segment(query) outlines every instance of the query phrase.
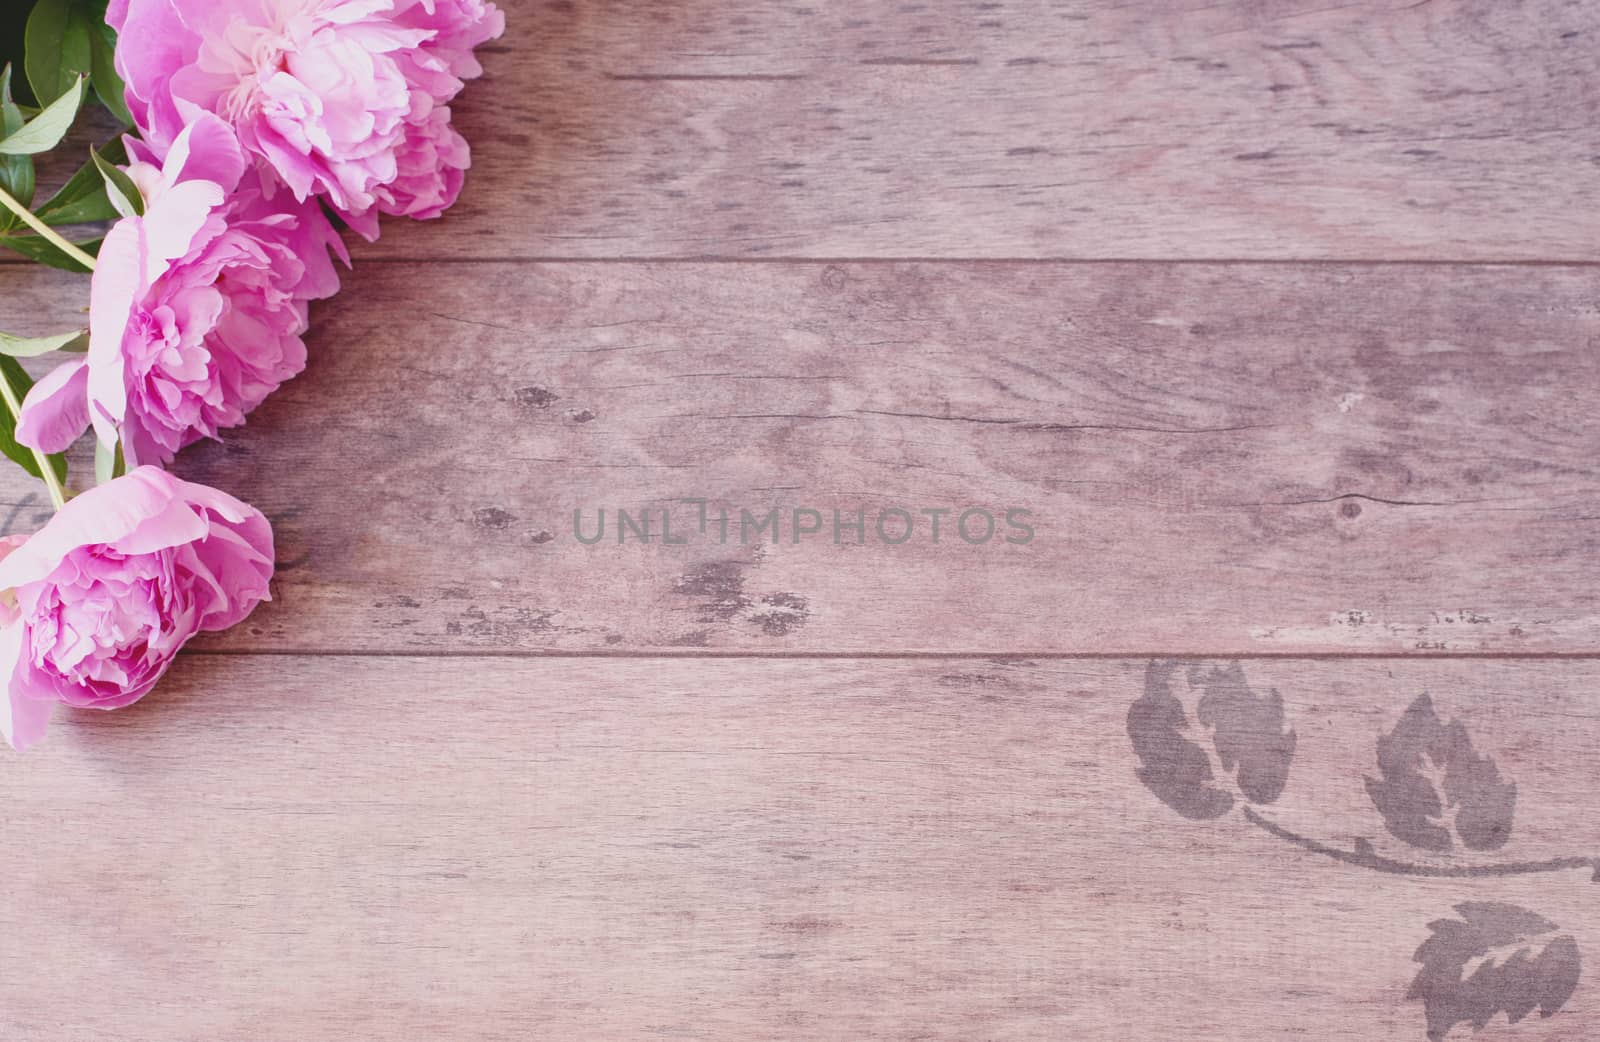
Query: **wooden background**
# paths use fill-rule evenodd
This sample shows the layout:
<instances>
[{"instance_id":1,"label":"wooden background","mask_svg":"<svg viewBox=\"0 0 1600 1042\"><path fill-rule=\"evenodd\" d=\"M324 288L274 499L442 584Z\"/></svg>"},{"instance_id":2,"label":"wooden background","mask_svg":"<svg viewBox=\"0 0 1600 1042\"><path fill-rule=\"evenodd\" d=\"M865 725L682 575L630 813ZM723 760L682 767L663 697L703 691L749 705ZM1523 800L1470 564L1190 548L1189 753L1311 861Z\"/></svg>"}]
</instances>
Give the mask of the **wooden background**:
<instances>
[{"instance_id":1,"label":"wooden background","mask_svg":"<svg viewBox=\"0 0 1600 1042\"><path fill-rule=\"evenodd\" d=\"M1465 901L1525 907L1573 938L1591 966L1555 1017L1492 1018L1481 1039L1593 1039L1600 1020L1600 889L1586 869L1495 876L1485 865L1600 856L1600 111L1600 9L1585 0L1051 0L508 2L509 29L456 109L476 159L465 195L446 221L390 226L315 317L309 368L223 443L188 450L176 470L249 499L273 519L281 557L272 601L234 631L195 643L154 696L119 714L61 713L43 746L0 759L0 1038L17 1042L303 1042L410 1039L1425 1040L1413 952ZM1142 784L1127 721L1157 659L1239 661L1253 692L1278 691L1298 746L1273 822L1343 851L1360 841L1423 873L1389 874L1287 844L1241 816L1185 820ZM749 509L1017 506L1033 510L1032 544L580 545L573 510L659 508L683 496ZM1389 833L1367 792L1378 740L1424 692L1517 787L1515 832L1501 851L1420 853ZM84 281L14 264L0 270L2 328L33 335L82 321ZM8 530L32 530L48 516L42 492L11 471L0 482Z\"/></svg>"}]
</instances>

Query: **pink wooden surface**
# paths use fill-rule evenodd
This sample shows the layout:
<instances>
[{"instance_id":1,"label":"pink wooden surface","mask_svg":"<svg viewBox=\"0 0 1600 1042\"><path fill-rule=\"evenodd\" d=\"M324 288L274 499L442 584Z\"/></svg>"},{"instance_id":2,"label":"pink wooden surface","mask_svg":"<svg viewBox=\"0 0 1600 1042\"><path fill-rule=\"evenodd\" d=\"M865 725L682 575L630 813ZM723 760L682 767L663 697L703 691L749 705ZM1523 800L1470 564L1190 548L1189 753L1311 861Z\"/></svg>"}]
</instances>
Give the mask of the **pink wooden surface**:
<instances>
[{"instance_id":1,"label":"pink wooden surface","mask_svg":"<svg viewBox=\"0 0 1600 1042\"><path fill-rule=\"evenodd\" d=\"M935 652L940 653L1572 653L1600 648L1600 598L1593 565L1600 427L1591 422L1600 375L1594 272L1584 267L1266 265L492 263L369 263L319 315L309 373L274 397L223 445L200 445L184 456L185 475L244 492L273 518L282 550L277 602L210 644L240 650ZM39 331L70 323L70 276L35 273L13 280ZM0 483L0 505L41 516L46 502L21 476ZM996 516L996 535L980 546L962 541L957 522L972 507ZM618 509L651 516L652 542L615 541ZM692 496L733 521L700 533ZM795 510L815 510L822 532L794 538ZM1028 509L1032 542L1002 523L1009 508ZM592 547L577 540L574 511L591 539L604 509L608 536ZM685 545L661 544L663 510ZM778 541L753 525L777 509ZM427 302L392 322L424 283ZM945 510L938 544L925 510Z\"/></svg>"},{"instance_id":2,"label":"pink wooden surface","mask_svg":"<svg viewBox=\"0 0 1600 1042\"><path fill-rule=\"evenodd\" d=\"M386 238L363 257L942 257L1572 260L1600 260L1600 194L1592 160L1600 147L1594 116L1596 9L1584 0L1361 0L1064 0L933 0L923 3L682 0L669 4L514 0L488 85L462 105L461 123L475 150L475 181L450 219Z\"/></svg>"},{"instance_id":3,"label":"pink wooden surface","mask_svg":"<svg viewBox=\"0 0 1600 1042\"><path fill-rule=\"evenodd\" d=\"M1581 2L961 3L509 3L510 32L458 109L478 162L451 220L390 229L316 318L310 366L223 445L196 446L176 466L261 506L280 540L274 603L184 658L156 696L119 714L63 713L45 746L0 760L0 1041L303 1042L409 1039L1352 1039L1590 1040L1599 1026L1595 791L1598 492L1594 8ZM574 507L658 506L688 495L752 509L1017 504L1038 512L1038 538L1026 546L580 546L569 528ZM39 334L82 321L82 283L10 264L0 269L0 329ZM12 472L0 477L7 531L42 522L43 496Z\"/></svg>"},{"instance_id":4,"label":"pink wooden surface","mask_svg":"<svg viewBox=\"0 0 1600 1042\"><path fill-rule=\"evenodd\" d=\"M459 659L190 655L160 694L128 713L72 719L30 756L5 761L7 847L0 1002L12 1039L303 1042L307 1039L746 1038L1423 1039L1421 1006L1405 999L1429 925L1468 900L1531 908L1591 952L1600 939L1591 870L1486 878L1409 878L1340 863L1284 844L1235 814L1188 822L1140 784L1126 716L1145 689L1147 662ZM1299 747L1284 793L1261 813L1342 848L1365 836L1386 856L1457 868L1600 852L1593 766L1600 754L1593 663L1350 661L1248 663L1248 683L1280 692ZM1425 690L1519 789L1513 834L1502 851L1422 855L1386 832L1362 781L1376 772L1375 742ZM1599 1012L1586 983L1557 1018L1484 1032L1484 1039L1584 1039Z\"/></svg>"}]
</instances>

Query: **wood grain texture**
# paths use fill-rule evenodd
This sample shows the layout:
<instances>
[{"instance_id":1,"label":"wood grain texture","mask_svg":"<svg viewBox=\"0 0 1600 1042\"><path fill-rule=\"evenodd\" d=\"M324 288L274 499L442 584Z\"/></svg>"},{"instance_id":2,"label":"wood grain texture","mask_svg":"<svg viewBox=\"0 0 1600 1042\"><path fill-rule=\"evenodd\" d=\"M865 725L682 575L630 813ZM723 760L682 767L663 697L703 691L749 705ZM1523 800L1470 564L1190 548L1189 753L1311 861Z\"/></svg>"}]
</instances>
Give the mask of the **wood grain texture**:
<instances>
[{"instance_id":1,"label":"wood grain texture","mask_svg":"<svg viewBox=\"0 0 1600 1042\"><path fill-rule=\"evenodd\" d=\"M1411 989L1420 947L1471 906L1525 909L1583 956L1584 972L1548 1018L1446 1024L1452 1041L1588 1042L1600 1017L1595 763L1600 762L1600 426L1598 7L1580 0L1131 0L929 0L925 3L503 0L511 28L455 108L476 164L450 221L391 224L315 321L311 366L220 445L195 446L176 468L261 506L279 538L275 599L230 633L198 642L149 699L115 715L61 711L46 743L0 762L0 1041L291 1042L702 1039L1424 1042L1430 1027ZM791 510L1028 508L1034 542L942 545L790 541ZM7 264L0 272L0 329L33 335L84 322L85 281ZM688 545L581 545L571 513L672 505ZM718 545L679 498L786 514L781 543ZM0 475L0 528L28 531L48 517L41 492L8 467ZM1151 659L1128 652L1246 655L1243 667ZM1515 976L1517 943L1472 964ZM1407 761L1405 720L1433 744Z\"/></svg>"},{"instance_id":2,"label":"wood grain texture","mask_svg":"<svg viewBox=\"0 0 1600 1042\"><path fill-rule=\"evenodd\" d=\"M419 257L937 257L1600 260L1600 126L1598 122L1600 9L1585 0L1377 0L1332 5L1324 0L1051 0L880 2L555 2L507 0L508 34L484 60L489 72L456 102L457 122L475 149L468 189L448 221L398 230L360 255Z\"/></svg>"},{"instance_id":3,"label":"wood grain texture","mask_svg":"<svg viewBox=\"0 0 1600 1042\"><path fill-rule=\"evenodd\" d=\"M277 600L219 642L233 649L617 651L710 648L795 651L1168 652L1592 652L1599 649L1600 432L1592 421L1600 379L1595 273L1589 269L965 264L854 265L366 265L316 318L311 366L226 441L186 451L180 472L254 501L274 521L280 545ZM922 509L1031 509L1033 542L966 545L948 514L938 546ZM615 509L658 512L670 504L683 547L630 541L616 545ZM15 279L23 315L60 307L68 277L33 273ZM41 519L45 502L19 473L0 484L13 529ZM883 543L874 521L895 505L915 514L916 536L902 546ZM704 497L736 518L728 534L693 531L697 510L679 497ZM833 543L831 511L867 511L868 544ZM739 511L758 517L780 509L780 543L747 529L740 547ZM826 511L823 534L793 544L793 508ZM599 508L612 518L605 542L581 546L573 531L575 509L592 537Z\"/></svg>"},{"instance_id":4,"label":"wood grain texture","mask_svg":"<svg viewBox=\"0 0 1600 1042\"><path fill-rule=\"evenodd\" d=\"M434 660L188 656L147 702L125 712L62 714L44 746L0 761L8 842L0 851L0 1018L9 1042L94 1038L100 1042L563 1038L1054 1039L1423 1039L1421 1006L1404 998L1427 927L1464 900L1514 902L1558 924L1594 962L1600 946L1595 884L1587 871L1492 879L1412 879L1368 871L1298 851L1233 816L1186 822L1139 784L1125 720L1146 679L1146 663L480 660L471 666ZM1364 835L1381 851L1414 858L1373 813L1362 778L1376 772L1374 741L1425 690L1517 787L1516 829L1503 851L1423 859L1455 865L1600 852L1593 765L1600 756L1595 663L1249 663L1250 686L1280 692L1299 745L1285 792L1264 814L1344 846ZM1559 1015L1508 1031L1501 1015L1481 1040L1587 1039L1600 1009L1592 969Z\"/></svg>"}]
</instances>

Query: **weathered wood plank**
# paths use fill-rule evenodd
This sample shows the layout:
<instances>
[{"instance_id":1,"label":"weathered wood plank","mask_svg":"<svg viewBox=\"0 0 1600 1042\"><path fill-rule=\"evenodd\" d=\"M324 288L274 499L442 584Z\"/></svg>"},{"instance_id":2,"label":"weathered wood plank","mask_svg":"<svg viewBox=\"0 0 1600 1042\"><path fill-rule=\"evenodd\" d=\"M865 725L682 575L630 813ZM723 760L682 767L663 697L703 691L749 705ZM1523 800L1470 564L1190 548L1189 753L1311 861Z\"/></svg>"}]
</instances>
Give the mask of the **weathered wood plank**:
<instances>
[{"instance_id":1,"label":"weathered wood plank","mask_svg":"<svg viewBox=\"0 0 1600 1042\"><path fill-rule=\"evenodd\" d=\"M253 500L274 520L280 544L279 599L223 640L232 649L638 650L695 647L815 651L1267 652L1394 651L1593 652L1600 648L1600 430L1592 420L1600 385L1593 269L999 264L645 264L366 265L317 317L311 366L226 443L187 451L179 470ZM69 275L16 274L5 323L62 324ZM973 506L995 513L997 533L983 546L959 538L956 515ZM615 509L651 512L652 543L616 545ZM875 521L896 506L914 514L913 540L889 546ZM682 497L702 497L734 517L725 544ZM1004 509L1030 509L1034 541L1011 545ZM780 542L749 528L738 546L741 508L756 520L780 510ZM607 540L590 547L574 537L575 510L592 537L598 508L608 510ZM817 509L824 529L793 544L794 509ZM0 508L17 508L29 483L7 469ZM677 547L660 545L660 509L671 506ZM44 506L38 495L10 523L25 528ZM935 546L926 509L950 508ZM869 520L865 546L848 526L861 509ZM883 533L898 539L904 519L889 514Z\"/></svg>"},{"instance_id":2,"label":"weathered wood plank","mask_svg":"<svg viewBox=\"0 0 1600 1042\"><path fill-rule=\"evenodd\" d=\"M449 1038L1196 1039L1424 1040L1422 1005L1406 999L1416 947L1464 900L1515 904L1543 917L1576 942L1589 968L1559 1014L1506 1031L1503 1013L1482 1039L1587 1039L1599 1012L1600 919L1588 870L1455 879L1389 875L1299 850L1245 821L1240 806L1212 821L1185 820L1140 783L1126 721L1148 683L1146 662L438 660L189 656L146 704L117 714L73 713L28 755L0 757L7 842L0 850L0 1023L15 1042ZM1297 740L1286 786L1255 814L1349 851L1362 836L1383 856L1447 869L1600 854L1593 765L1600 756L1595 662L1276 662L1247 664L1250 694L1280 693ZM1379 773L1375 743L1423 691L1517 790L1510 839L1501 850L1429 855L1388 834L1363 779ZM1180 665L1166 679L1192 714L1194 689Z\"/></svg>"},{"instance_id":3,"label":"weathered wood plank","mask_svg":"<svg viewBox=\"0 0 1600 1042\"><path fill-rule=\"evenodd\" d=\"M483 53L489 73L453 106L476 157L467 192L447 221L397 229L363 257L702 257L709 256L1600 260L1597 109L1600 73L1592 57L1600 12L1581 0L1498 3L1493 0L1380 0L1331 6L1322 0L1138 0L1055 0L792 3L756 0L733 12L713 0L659 4L507 0L508 35ZM83 121L102 141L111 124L96 110Z\"/></svg>"},{"instance_id":4,"label":"weathered wood plank","mask_svg":"<svg viewBox=\"0 0 1600 1042\"><path fill-rule=\"evenodd\" d=\"M1600 240L1600 65L1593 60L1600 8L1583 0L1383 0L1332 5L1324 0L1094 0L753 2L579 3L507 0L509 31L455 109L476 156L467 192L449 220L396 233L363 256L481 257L727 256L1597 260Z\"/></svg>"}]
</instances>

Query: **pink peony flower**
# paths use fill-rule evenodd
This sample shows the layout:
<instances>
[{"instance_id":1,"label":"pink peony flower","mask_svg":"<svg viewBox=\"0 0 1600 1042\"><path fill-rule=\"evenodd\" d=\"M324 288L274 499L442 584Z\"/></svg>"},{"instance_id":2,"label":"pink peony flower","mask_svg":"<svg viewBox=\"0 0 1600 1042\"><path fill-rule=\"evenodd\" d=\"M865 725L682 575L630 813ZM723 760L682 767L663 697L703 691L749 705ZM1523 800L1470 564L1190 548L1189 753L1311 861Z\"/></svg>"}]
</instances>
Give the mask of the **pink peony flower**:
<instances>
[{"instance_id":1,"label":"pink peony flower","mask_svg":"<svg viewBox=\"0 0 1600 1042\"><path fill-rule=\"evenodd\" d=\"M41 380L27 395L15 435L22 443L51 452L63 450L92 422L102 444L114 445L120 435L128 465L169 461L183 446L237 424L272 391L304 367L309 299L330 295L339 286L329 249L345 256L337 236L314 202L296 203L283 193L270 200L227 125L205 114L178 135L160 167L147 147L132 141L129 174L147 200L144 216L120 220L103 241L91 287L90 344L87 356L65 364Z\"/></svg>"},{"instance_id":2,"label":"pink peony flower","mask_svg":"<svg viewBox=\"0 0 1600 1042\"><path fill-rule=\"evenodd\" d=\"M125 707L150 691L182 646L198 632L223 630L243 620L269 593L274 557L271 529L259 511L215 489L182 481L148 465L73 498L36 534L0 546L0 597L0 675L7 681L7 697L0 700L0 732L14 748L23 749L43 736L54 703L101 709Z\"/></svg>"},{"instance_id":3,"label":"pink peony flower","mask_svg":"<svg viewBox=\"0 0 1600 1042\"><path fill-rule=\"evenodd\" d=\"M469 159L464 141L450 130L448 103L465 79L482 73L471 49L503 31L503 15L484 0L113 0L106 17L120 35L115 62L127 85L127 102L146 138L160 145L173 139L200 113L214 113L233 126L246 150L266 164L300 201L321 196L365 237L376 238L378 212L431 217L454 201Z\"/></svg>"}]
</instances>

